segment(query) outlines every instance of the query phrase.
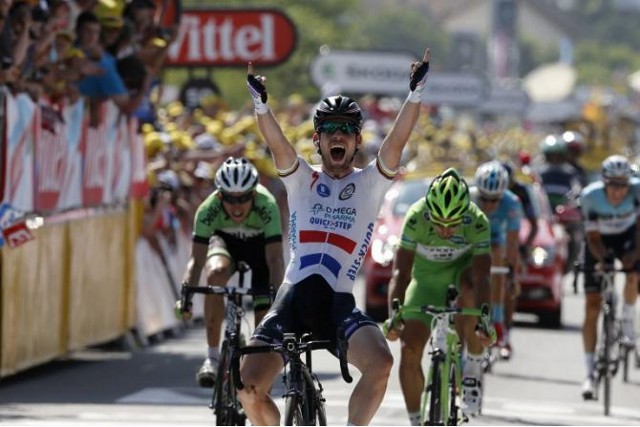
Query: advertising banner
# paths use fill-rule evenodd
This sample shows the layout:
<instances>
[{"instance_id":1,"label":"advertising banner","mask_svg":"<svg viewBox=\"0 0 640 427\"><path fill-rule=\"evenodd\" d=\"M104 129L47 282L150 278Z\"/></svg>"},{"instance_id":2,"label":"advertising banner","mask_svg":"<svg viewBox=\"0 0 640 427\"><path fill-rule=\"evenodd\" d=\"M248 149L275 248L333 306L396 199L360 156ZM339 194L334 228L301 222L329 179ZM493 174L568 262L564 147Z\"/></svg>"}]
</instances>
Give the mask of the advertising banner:
<instances>
[{"instance_id":1,"label":"advertising banner","mask_svg":"<svg viewBox=\"0 0 640 427\"><path fill-rule=\"evenodd\" d=\"M15 97L6 91L5 141L7 142L5 146L4 197L3 201L20 210L29 212L34 210L34 149L35 127L34 118L36 107L27 94L20 94Z\"/></svg>"},{"instance_id":2,"label":"advertising banner","mask_svg":"<svg viewBox=\"0 0 640 427\"><path fill-rule=\"evenodd\" d=\"M285 61L291 54L295 48L297 38L295 25L283 12L269 9L251 9L247 10L186 10L182 12L181 23L177 37L169 49L167 66L235 66L246 67L250 60L257 66L276 65Z\"/></svg>"},{"instance_id":3,"label":"advertising banner","mask_svg":"<svg viewBox=\"0 0 640 427\"><path fill-rule=\"evenodd\" d=\"M81 149L83 160L83 166L82 197L84 206L97 206L103 204L109 158L109 152L106 142L104 121L96 127L89 126L87 114L86 113L83 122L83 130L81 140ZM104 118L104 111L106 107L103 105L99 107L101 109L100 116Z\"/></svg>"},{"instance_id":4,"label":"advertising banner","mask_svg":"<svg viewBox=\"0 0 640 427\"><path fill-rule=\"evenodd\" d=\"M36 143L36 162L35 167L36 175L36 192L35 209L40 212L55 211L58 207L58 203L67 173L69 158L63 119L61 114L49 105L43 104L37 106L34 114Z\"/></svg>"}]
</instances>

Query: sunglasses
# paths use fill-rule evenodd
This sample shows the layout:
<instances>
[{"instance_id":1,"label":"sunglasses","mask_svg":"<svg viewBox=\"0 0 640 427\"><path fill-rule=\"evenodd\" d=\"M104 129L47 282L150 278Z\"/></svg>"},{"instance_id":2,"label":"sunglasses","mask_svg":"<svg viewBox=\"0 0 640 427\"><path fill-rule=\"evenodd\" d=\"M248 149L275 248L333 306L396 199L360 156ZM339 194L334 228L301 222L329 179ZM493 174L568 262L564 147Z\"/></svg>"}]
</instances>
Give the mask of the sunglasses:
<instances>
[{"instance_id":1,"label":"sunglasses","mask_svg":"<svg viewBox=\"0 0 640 427\"><path fill-rule=\"evenodd\" d=\"M338 131L344 134L357 134L359 131L358 127L352 124L348 123L340 123L328 122L322 124L318 126L317 131L322 132L329 134L334 134Z\"/></svg>"},{"instance_id":2,"label":"sunglasses","mask_svg":"<svg viewBox=\"0 0 640 427\"><path fill-rule=\"evenodd\" d=\"M496 197L492 197L480 196L479 199L483 202L489 204L497 203L500 201L500 197L494 198Z\"/></svg>"},{"instance_id":3,"label":"sunglasses","mask_svg":"<svg viewBox=\"0 0 640 427\"><path fill-rule=\"evenodd\" d=\"M619 189L626 188L630 185L628 183L622 182L607 182L606 185L608 187L617 188Z\"/></svg>"},{"instance_id":4,"label":"sunglasses","mask_svg":"<svg viewBox=\"0 0 640 427\"><path fill-rule=\"evenodd\" d=\"M439 227L447 229L455 228L459 226L462 222L461 220L456 220L448 222L445 220L438 219L432 216L431 215L431 219L432 223Z\"/></svg>"},{"instance_id":5,"label":"sunglasses","mask_svg":"<svg viewBox=\"0 0 640 427\"><path fill-rule=\"evenodd\" d=\"M232 195L221 192L221 197L224 202L231 204L242 204L247 202L253 199L253 192L246 193L238 196L232 196Z\"/></svg>"}]
</instances>

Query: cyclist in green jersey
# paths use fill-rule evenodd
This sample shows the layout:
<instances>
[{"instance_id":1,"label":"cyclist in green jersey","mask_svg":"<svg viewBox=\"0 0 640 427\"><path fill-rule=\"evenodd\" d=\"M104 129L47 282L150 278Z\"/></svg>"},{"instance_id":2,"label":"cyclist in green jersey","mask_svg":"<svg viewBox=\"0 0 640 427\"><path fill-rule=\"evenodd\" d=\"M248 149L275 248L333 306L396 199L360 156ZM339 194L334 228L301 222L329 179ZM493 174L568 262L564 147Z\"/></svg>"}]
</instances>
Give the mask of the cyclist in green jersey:
<instances>
[{"instance_id":1,"label":"cyclist in green jersey","mask_svg":"<svg viewBox=\"0 0 640 427\"><path fill-rule=\"evenodd\" d=\"M405 307L418 307L429 304L439 306L445 305L447 287L453 282L461 293L457 304L462 307L478 307L483 303L490 303L490 269L491 261L489 220L470 199L467 184L455 169L449 168L433 180L425 197L412 205L405 218L400 242L394 261L392 277L389 286L389 309L391 313L391 301L397 297ZM405 323L401 331L391 328L387 336L390 340L401 339L400 382L411 424L419 424L420 398L425 382L421 364L424 350L430 334L431 316L419 313L408 313L403 316ZM477 325L477 318L462 316L456 319L456 327L467 348L467 355L463 375L463 411L468 415L477 414L480 408L483 347L488 347L495 339L495 331L491 324Z\"/></svg>"},{"instance_id":2,"label":"cyclist in green jersey","mask_svg":"<svg viewBox=\"0 0 640 427\"><path fill-rule=\"evenodd\" d=\"M271 304L271 286L277 286L283 281L284 267L280 211L274 196L263 186L258 183L258 171L247 159L229 157L216 172L215 183L217 188L199 207L195 215L192 250L183 279L183 284L194 286L198 284L201 272L205 268L208 285L224 286L235 271L236 262L243 261L251 267L251 286L254 292L254 308L255 326L263 318ZM224 315L224 303L222 295L206 295L204 306L204 315L208 348L207 356L195 377L201 387L212 387L215 381L222 322Z\"/></svg>"}]
</instances>

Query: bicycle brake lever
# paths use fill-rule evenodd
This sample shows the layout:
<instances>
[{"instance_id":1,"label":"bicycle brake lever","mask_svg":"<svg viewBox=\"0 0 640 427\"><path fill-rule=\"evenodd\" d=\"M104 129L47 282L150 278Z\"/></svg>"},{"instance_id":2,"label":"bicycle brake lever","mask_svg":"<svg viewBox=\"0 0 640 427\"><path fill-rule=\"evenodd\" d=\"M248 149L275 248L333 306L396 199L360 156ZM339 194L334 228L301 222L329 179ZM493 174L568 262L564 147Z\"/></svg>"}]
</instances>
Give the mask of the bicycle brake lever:
<instances>
[{"instance_id":1,"label":"bicycle brake lever","mask_svg":"<svg viewBox=\"0 0 640 427\"><path fill-rule=\"evenodd\" d=\"M348 343L345 336L343 328L338 328L338 353L340 365L341 374L345 382L352 383L353 379L349 372L347 357Z\"/></svg>"}]
</instances>

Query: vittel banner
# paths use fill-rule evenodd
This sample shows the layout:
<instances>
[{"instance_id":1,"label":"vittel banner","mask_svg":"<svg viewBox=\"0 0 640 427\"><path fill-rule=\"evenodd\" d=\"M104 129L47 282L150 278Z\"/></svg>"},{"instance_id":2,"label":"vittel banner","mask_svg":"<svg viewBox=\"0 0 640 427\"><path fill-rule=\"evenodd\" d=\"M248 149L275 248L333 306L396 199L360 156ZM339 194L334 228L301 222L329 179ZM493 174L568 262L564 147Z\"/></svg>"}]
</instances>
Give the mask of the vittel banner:
<instances>
[{"instance_id":1,"label":"vittel banner","mask_svg":"<svg viewBox=\"0 0 640 427\"><path fill-rule=\"evenodd\" d=\"M285 61L294 50L297 38L296 30L292 21L282 11L253 9L251 10L185 10L182 15L180 28L176 39L170 47L167 66L246 66L249 61L259 66L276 65Z\"/></svg>"}]
</instances>

